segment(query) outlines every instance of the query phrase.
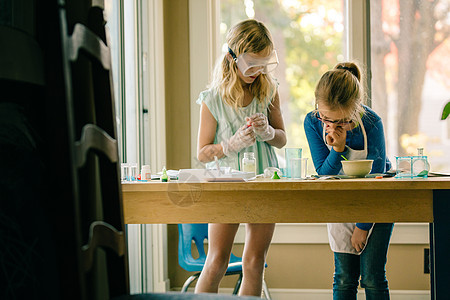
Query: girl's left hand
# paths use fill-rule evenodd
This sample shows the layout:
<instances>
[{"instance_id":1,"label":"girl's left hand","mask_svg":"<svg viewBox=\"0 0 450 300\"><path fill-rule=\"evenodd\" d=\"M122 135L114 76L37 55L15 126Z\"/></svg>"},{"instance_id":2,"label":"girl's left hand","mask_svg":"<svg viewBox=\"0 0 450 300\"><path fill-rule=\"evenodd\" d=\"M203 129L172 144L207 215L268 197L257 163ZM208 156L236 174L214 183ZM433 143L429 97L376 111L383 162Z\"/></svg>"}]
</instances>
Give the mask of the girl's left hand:
<instances>
[{"instance_id":1,"label":"girl's left hand","mask_svg":"<svg viewBox=\"0 0 450 300\"><path fill-rule=\"evenodd\" d=\"M343 128L340 126L333 126L327 125L326 130L327 135L326 136L326 141L328 145L333 146L334 150L337 152L343 152L345 149L347 131Z\"/></svg>"},{"instance_id":2,"label":"girl's left hand","mask_svg":"<svg viewBox=\"0 0 450 300\"><path fill-rule=\"evenodd\" d=\"M355 227L354 231L352 235L351 240L352 246L357 250L355 251L360 252L364 249L368 234L368 231L360 229L361 228Z\"/></svg>"},{"instance_id":3,"label":"girl's left hand","mask_svg":"<svg viewBox=\"0 0 450 300\"><path fill-rule=\"evenodd\" d=\"M254 131L261 141L265 141L274 139L275 133L275 129L271 126L269 124L267 117L262 113L257 113L248 118L247 116L246 121L253 127Z\"/></svg>"}]
</instances>

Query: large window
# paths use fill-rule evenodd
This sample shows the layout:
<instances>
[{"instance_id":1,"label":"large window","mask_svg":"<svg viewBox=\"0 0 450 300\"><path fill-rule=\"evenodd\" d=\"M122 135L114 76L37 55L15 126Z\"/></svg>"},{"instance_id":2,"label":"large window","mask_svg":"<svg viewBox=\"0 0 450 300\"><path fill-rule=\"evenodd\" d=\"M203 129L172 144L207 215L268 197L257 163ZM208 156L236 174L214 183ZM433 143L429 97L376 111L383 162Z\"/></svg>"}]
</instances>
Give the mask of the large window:
<instances>
[{"instance_id":1,"label":"large window","mask_svg":"<svg viewBox=\"0 0 450 300\"><path fill-rule=\"evenodd\" d=\"M443 106L450 100L450 75L448 68L450 61L450 39L448 34L450 25L450 0L425 1L398 0L394 1L382 1L370 1L370 49L367 64L370 68L368 74L372 76L369 84L371 97L369 103L384 120L388 156L395 166L395 156L415 155L419 147L423 148L430 161L432 171L450 171L450 120L440 121ZM287 147L302 147L304 156L310 157L308 146L302 125L305 114L313 108L315 85L322 73L331 68L338 62L349 58L347 53L352 51L345 46L348 39L346 16L354 17L345 5L352 1L307 1L285 0L273 1L231 0L221 0L220 28L222 51L226 51L225 38L226 32L233 24L248 18L254 18L264 22L272 33L281 63L274 74L280 84L279 89L288 142ZM362 37L352 40L351 48L356 43L364 47L365 32ZM284 162L283 151L277 151L281 166ZM354 23L350 31L361 25ZM308 172L315 172L311 163Z\"/></svg>"},{"instance_id":2,"label":"large window","mask_svg":"<svg viewBox=\"0 0 450 300\"><path fill-rule=\"evenodd\" d=\"M111 51L113 79L119 149L121 162L136 163L140 166L148 163L154 172L160 169L162 164L165 160L165 140L158 131L165 132L164 117L164 78L162 42L163 38L162 17L162 0L144 1L106 0L105 5L105 14L110 38L109 43ZM166 253L163 249L166 245L166 225L141 225L133 224L126 226L128 245L130 289L131 293L154 292L165 292L169 285L167 279ZM153 262L154 257L158 263Z\"/></svg>"},{"instance_id":3,"label":"large window","mask_svg":"<svg viewBox=\"0 0 450 300\"><path fill-rule=\"evenodd\" d=\"M310 157L309 149L303 127L303 121L306 114L314 108L314 91L316 83L324 72L334 67L336 63L345 59L345 26L344 1L338 0L295 1L291 0L270 1L234 0L222 0L220 10L220 29L222 52L223 54L227 49L225 38L228 29L240 21L251 18L264 22L272 34L280 62L279 66L273 73L279 84L279 90L281 105L288 141L286 147L301 147L303 151L303 157ZM284 151L276 150L279 160L280 166L284 168ZM308 173L314 173L314 168L310 159Z\"/></svg>"},{"instance_id":4,"label":"large window","mask_svg":"<svg viewBox=\"0 0 450 300\"><path fill-rule=\"evenodd\" d=\"M422 0L416 1L404 0L384 1L371 1L371 41L372 89L373 107L383 118L387 136L388 152L393 160L394 156L411 155L416 155L418 146L424 148L424 153L428 156L432 171L450 172L450 120L442 121L440 119L444 105L450 100L450 40L449 36L450 22L450 0L438 0L434 1Z\"/></svg>"}]
</instances>

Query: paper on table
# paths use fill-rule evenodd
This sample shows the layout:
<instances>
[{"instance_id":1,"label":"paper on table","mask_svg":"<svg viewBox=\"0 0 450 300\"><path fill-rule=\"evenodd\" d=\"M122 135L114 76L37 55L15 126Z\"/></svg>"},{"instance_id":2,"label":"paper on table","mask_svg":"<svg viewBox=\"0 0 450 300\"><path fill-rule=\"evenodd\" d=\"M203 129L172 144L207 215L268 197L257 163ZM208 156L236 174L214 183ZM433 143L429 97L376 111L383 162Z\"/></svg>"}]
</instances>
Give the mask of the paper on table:
<instances>
[{"instance_id":1,"label":"paper on table","mask_svg":"<svg viewBox=\"0 0 450 300\"><path fill-rule=\"evenodd\" d=\"M206 178L205 180L208 182L244 182L247 181L242 178L234 178L230 177L228 178L223 178L218 177L214 178Z\"/></svg>"},{"instance_id":2,"label":"paper on table","mask_svg":"<svg viewBox=\"0 0 450 300\"><path fill-rule=\"evenodd\" d=\"M450 176L450 173L442 172L429 172L428 175L430 177L435 177L446 176Z\"/></svg>"},{"instance_id":3,"label":"paper on table","mask_svg":"<svg viewBox=\"0 0 450 300\"><path fill-rule=\"evenodd\" d=\"M213 181L245 181L250 179L254 177L254 173L250 172L245 172L233 170L226 172L220 171L216 169L181 169L178 175L179 182L190 182Z\"/></svg>"}]
</instances>

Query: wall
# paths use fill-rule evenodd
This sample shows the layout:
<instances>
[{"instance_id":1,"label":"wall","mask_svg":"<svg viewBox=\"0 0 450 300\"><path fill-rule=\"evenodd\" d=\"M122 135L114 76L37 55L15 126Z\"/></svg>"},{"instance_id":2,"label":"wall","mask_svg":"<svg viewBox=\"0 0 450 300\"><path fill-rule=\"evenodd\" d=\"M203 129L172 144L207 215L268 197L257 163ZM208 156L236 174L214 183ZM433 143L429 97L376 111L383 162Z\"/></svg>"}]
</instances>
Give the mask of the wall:
<instances>
[{"instance_id":1,"label":"wall","mask_svg":"<svg viewBox=\"0 0 450 300\"><path fill-rule=\"evenodd\" d=\"M191 155L190 146L190 97L189 64L189 12L187 0L172 0L168 1L164 1L164 30L165 80L166 86L165 90L166 100L166 128L167 158L166 167L169 169L189 168Z\"/></svg>"},{"instance_id":2,"label":"wall","mask_svg":"<svg viewBox=\"0 0 450 300\"><path fill-rule=\"evenodd\" d=\"M327 244L293 244L273 243L270 248L267 260L268 267L266 271L265 278L269 288L282 289L331 289L333 273L333 254ZM388 252L387 276L391 290L430 290L430 279L429 274L423 274L423 248L429 248L429 244L391 244ZM187 278L192 274L183 270L178 264L177 257L177 251L178 233L176 225L169 225L168 229L169 269L169 276L171 284L171 289L179 289ZM237 277L232 278L224 278L221 287L232 287ZM243 244L236 244L233 249L233 254L242 255Z\"/></svg>"}]
</instances>

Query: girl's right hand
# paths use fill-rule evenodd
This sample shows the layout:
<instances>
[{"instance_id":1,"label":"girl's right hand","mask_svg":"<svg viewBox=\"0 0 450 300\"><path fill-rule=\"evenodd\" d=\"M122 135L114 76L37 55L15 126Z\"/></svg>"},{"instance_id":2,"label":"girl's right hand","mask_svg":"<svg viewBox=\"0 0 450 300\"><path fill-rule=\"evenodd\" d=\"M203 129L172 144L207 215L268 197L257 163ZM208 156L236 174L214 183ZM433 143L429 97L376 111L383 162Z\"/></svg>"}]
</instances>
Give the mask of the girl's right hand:
<instances>
[{"instance_id":1,"label":"girl's right hand","mask_svg":"<svg viewBox=\"0 0 450 300\"><path fill-rule=\"evenodd\" d=\"M270 125L267 117L262 113L257 113L249 117L246 118L247 122L251 124L252 127L253 125L254 131L259 139L259 140L264 141L272 140L274 138L275 134L275 129Z\"/></svg>"},{"instance_id":2,"label":"girl's right hand","mask_svg":"<svg viewBox=\"0 0 450 300\"><path fill-rule=\"evenodd\" d=\"M352 235L351 240L352 245L356 250L357 252L361 252L365 247L368 234L368 231L360 229L357 227L355 227L355 229Z\"/></svg>"},{"instance_id":3,"label":"girl's right hand","mask_svg":"<svg viewBox=\"0 0 450 300\"><path fill-rule=\"evenodd\" d=\"M220 142L223 148L223 152L226 156L230 156L231 154L239 152L242 149L250 146L255 143L256 137L252 126L245 125L240 128L237 131L230 139Z\"/></svg>"},{"instance_id":4,"label":"girl's right hand","mask_svg":"<svg viewBox=\"0 0 450 300\"><path fill-rule=\"evenodd\" d=\"M326 130L325 130L327 134L326 137L326 141L328 145L333 146L333 149L337 152L344 152L345 148L347 131L343 128L340 126L331 126L327 125Z\"/></svg>"}]
</instances>

